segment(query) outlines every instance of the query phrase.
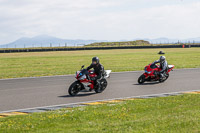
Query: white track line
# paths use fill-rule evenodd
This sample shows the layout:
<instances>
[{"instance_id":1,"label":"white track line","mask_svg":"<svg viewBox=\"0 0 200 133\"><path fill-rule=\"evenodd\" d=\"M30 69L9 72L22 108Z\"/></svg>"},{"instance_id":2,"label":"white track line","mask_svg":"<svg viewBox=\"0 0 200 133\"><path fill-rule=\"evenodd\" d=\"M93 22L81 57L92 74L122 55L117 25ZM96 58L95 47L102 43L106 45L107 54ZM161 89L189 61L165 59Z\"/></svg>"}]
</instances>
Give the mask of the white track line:
<instances>
[{"instance_id":1,"label":"white track line","mask_svg":"<svg viewBox=\"0 0 200 133\"><path fill-rule=\"evenodd\" d=\"M106 101L113 100L127 99L130 98L138 98L143 97L154 96L168 94L173 94L182 93L191 92L200 91L200 90L192 90L188 91L183 91L175 92L171 92L167 93L169 92L163 93L154 94L142 95L134 96L126 97L114 98L110 99L96 100L90 101L78 102L74 103L62 104L54 105L46 106L36 107L30 108L20 109L12 110L4 111L0 111L0 113L12 112L16 112L26 110L30 110L39 109L51 107L62 106L75 105L87 103L96 102Z\"/></svg>"}]
</instances>

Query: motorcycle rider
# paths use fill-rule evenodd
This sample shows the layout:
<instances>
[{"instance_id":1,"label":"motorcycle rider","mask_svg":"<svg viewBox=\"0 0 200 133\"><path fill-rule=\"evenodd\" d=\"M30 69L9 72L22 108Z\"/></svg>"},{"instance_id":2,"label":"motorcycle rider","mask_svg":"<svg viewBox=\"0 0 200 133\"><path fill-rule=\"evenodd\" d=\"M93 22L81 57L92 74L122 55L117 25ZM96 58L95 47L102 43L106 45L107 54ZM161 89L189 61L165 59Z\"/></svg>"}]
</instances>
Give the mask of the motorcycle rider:
<instances>
[{"instance_id":1,"label":"motorcycle rider","mask_svg":"<svg viewBox=\"0 0 200 133\"><path fill-rule=\"evenodd\" d=\"M93 80L95 82L95 86L99 87L96 89L100 89L101 86L100 81L102 77L104 72L104 68L102 64L100 64L100 61L98 57L93 57L92 60L92 64L86 68L88 69L86 70L89 70L93 68L94 69L94 73L98 74L96 75L98 76L90 80Z\"/></svg>"},{"instance_id":2,"label":"motorcycle rider","mask_svg":"<svg viewBox=\"0 0 200 133\"><path fill-rule=\"evenodd\" d=\"M163 77L167 71L168 67L168 62L167 64L166 57L164 56L160 56L160 59L153 62L152 64L154 64L154 65L158 63L160 63L160 68L162 69L159 73L160 78L164 78Z\"/></svg>"}]
</instances>

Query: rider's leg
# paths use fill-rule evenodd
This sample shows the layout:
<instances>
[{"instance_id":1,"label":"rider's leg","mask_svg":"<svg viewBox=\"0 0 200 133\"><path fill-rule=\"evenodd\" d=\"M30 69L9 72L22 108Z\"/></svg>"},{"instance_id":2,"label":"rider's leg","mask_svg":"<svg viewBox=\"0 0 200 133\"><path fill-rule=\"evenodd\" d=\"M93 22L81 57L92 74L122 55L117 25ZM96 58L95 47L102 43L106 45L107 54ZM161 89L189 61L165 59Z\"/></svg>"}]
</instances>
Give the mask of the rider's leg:
<instances>
[{"instance_id":1,"label":"rider's leg","mask_svg":"<svg viewBox=\"0 0 200 133\"><path fill-rule=\"evenodd\" d=\"M165 71L161 72L159 76L161 77L159 78L162 78L166 75L167 69Z\"/></svg>"},{"instance_id":2,"label":"rider's leg","mask_svg":"<svg viewBox=\"0 0 200 133\"><path fill-rule=\"evenodd\" d=\"M101 88L101 82L100 84L101 79L96 79L95 82L96 86L95 84L96 88L96 89L100 90Z\"/></svg>"}]
</instances>

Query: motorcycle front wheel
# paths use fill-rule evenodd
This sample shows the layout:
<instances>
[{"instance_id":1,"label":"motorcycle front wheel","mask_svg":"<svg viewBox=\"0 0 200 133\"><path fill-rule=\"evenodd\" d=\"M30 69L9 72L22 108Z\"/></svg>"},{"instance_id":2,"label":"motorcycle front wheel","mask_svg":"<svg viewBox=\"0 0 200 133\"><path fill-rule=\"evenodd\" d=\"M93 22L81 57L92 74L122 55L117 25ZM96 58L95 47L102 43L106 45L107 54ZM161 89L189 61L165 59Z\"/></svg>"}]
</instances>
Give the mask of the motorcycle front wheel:
<instances>
[{"instance_id":1,"label":"motorcycle front wheel","mask_svg":"<svg viewBox=\"0 0 200 133\"><path fill-rule=\"evenodd\" d=\"M80 83L76 81L77 82L72 83L69 88L68 91L69 95L72 96L76 96L79 92L81 89L81 84Z\"/></svg>"},{"instance_id":2,"label":"motorcycle front wheel","mask_svg":"<svg viewBox=\"0 0 200 133\"><path fill-rule=\"evenodd\" d=\"M142 75L138 78L138 82L139 84L143 84L145 81L145 75L144 74Z\"/></svg>"}]
</instances>

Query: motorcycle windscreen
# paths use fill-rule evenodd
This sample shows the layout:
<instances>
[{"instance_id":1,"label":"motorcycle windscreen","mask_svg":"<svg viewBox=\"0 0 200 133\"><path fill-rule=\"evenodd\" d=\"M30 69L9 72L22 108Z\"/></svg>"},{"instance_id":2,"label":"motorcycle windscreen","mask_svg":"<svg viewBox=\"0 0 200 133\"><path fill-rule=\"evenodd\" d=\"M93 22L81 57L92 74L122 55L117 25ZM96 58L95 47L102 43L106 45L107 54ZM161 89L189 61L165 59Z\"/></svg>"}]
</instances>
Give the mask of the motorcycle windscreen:
<instances>
[{"instance_id":1,"label":"motorcycle windscreen","mask_svg":"<svg viewBox=\"0 0 200 133\"><path fill-rule=\"evenodd\" d=\"M84 75L84 74L88 75L89 74L88 70L84 69L80 72Z\"/></svg>"}]
</instances>

